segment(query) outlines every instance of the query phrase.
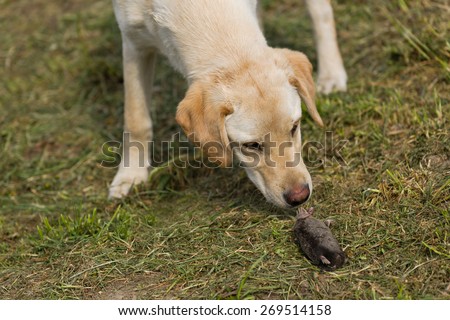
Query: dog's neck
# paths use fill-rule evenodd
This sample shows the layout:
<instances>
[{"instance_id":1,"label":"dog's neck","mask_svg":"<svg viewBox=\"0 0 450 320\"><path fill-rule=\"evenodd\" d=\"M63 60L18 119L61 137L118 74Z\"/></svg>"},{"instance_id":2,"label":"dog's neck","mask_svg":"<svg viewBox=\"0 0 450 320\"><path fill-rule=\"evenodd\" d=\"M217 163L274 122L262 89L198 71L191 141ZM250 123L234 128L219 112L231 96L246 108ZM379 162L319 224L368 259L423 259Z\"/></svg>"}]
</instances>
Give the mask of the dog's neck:
<instances>
[{"instance_id":1,"label":"dog's neck","mask_svg":"<svg viewBox=\"0 0 450 320\"><path fill-rule=\"evenodd\" d=\"M258 24L255 5L254 1L239 1L201 0L192 1L190 6L179 5L177 1L156 1L154 3L153 19L160 39L165 39L159 45L159 49L168 57L172 65L179 71L191 82L218 69L233 68L238 61L242 61L262 58L267 47L266 41ZM204 10L206 5L205 1L211 6L211 1L216 6L215 10ZM210 32L205 32L206 28Z\"/></svg>"}]
</instances>

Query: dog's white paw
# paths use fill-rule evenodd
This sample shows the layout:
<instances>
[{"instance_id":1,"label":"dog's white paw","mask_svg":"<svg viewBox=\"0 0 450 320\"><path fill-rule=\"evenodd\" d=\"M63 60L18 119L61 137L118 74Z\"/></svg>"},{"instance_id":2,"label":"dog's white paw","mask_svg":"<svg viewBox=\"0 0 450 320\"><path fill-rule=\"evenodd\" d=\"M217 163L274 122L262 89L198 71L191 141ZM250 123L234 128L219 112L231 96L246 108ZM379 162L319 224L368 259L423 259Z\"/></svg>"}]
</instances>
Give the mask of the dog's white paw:
<instances>
[{"instance_id":1,"label":"dog's white paw","mask_svg":"<svg viewBox=\"0 0 450 320\"><path fill-rule=\"evenodd\" d=\"M322 93L328 94L334 91L346 91L347 87L347 75L345 69L342 67L334 67L332 68L325 68L324 70L320 70L319 73L317 83L317 90Z\"/></svg>"},{"instance_id":2,"label":"dog's white paw","mask_svg":"<svg viewBox=\"0 0 450 320\"><path fill-rule=\"evenodd\" d=\"M124 167L120 167L119 170L113 180L109 189L109 199L121 198L127 195L132 186L147 181L148 177L148 169L140 167L136 168Z\"/></svg>"}]
</instances>

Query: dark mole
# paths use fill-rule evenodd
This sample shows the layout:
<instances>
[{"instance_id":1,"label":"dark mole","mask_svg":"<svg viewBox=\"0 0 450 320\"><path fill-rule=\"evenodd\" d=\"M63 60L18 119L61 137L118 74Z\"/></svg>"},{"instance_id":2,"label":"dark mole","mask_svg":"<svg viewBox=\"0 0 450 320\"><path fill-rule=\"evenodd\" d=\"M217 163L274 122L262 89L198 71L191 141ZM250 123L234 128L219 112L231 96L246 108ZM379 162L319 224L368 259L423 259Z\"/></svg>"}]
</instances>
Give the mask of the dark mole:
<instances>
[{"instance_id":1,"label":"dark mole","mask_svg":"<svg viewBox=\"0 0 450 320\"><path fill-rule=\"evenodd\" d=\"M340 247L338 242L327 225L323 222L312 217L313 208L306 210L301 208L298 212L296 222L293 231L295 243L300 246L300 247L307 257L315 264L327 271L331 271L341 267L345 261L345 254Z\"/></svg>"}]
</instances>

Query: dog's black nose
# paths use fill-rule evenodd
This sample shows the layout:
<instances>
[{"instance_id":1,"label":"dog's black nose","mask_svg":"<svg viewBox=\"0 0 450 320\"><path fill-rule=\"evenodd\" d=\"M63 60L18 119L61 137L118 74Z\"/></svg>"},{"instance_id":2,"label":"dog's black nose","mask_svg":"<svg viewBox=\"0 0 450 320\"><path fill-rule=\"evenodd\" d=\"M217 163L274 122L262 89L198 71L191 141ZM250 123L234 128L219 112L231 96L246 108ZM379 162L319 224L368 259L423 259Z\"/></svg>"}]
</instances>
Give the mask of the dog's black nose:
<instances>
[{"instance_id":1,"label":"dog's black nose","mask_svg":"<svg viewBox=\"0 0 450 320\"><path fill-rule=\"evenodd\" d=\"M299 185L284 193L283 196L285 200L290 206L295 207L307 201L310 195L310 191L309 186L308 184L302 184L304 185Z\"/></svg>"}]
</instances>

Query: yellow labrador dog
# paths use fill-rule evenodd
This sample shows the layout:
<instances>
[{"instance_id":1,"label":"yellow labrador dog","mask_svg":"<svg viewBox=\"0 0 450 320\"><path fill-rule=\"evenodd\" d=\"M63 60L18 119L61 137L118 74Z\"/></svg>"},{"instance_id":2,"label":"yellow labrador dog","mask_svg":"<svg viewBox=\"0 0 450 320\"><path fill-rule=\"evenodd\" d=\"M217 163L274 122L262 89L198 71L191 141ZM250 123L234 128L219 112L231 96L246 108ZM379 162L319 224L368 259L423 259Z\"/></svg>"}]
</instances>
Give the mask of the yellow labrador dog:
<instances>
[{"instance_id":1,"label":"yellow labrador dog","mask_svg":"<svg viewBox=\"0 0 450 320\"><path fill-rule=\"evenodd\" d=\"M258 22L256 0L113 0L115 14L122 34L125 96L125 130L129 135L131 143L125 144L123 152L127 154L127 162L123 157L118 171L110 187L109 194L110 198L120 198L128 193L132 185L146 181L148 177L149 157L148 142L152 140L152 123L148 110L151 100L152 83L157 50L167 56L173 67L186 77L189 87L184 98L179 104L175 118L189 138L213 156L214 160L224 166L229 166L234 156L241 162L250 178L268 201L285 208L298 206L309 198L312 191L311 178L301 158L301 137L299 125L301 114L301 100L305 104L310 115L318 125L323 125L315 105L315 88L312 76L312 67L305 54L287 49L272 48L268 46ZM337 44L332 10L329 0L307 0L308 8L316 30L319 63L318 89L325 93L335 90L345 90L347 78ZM143 148L133 148L131 144L140 143Z\"/></svg>"}]
</instances>

